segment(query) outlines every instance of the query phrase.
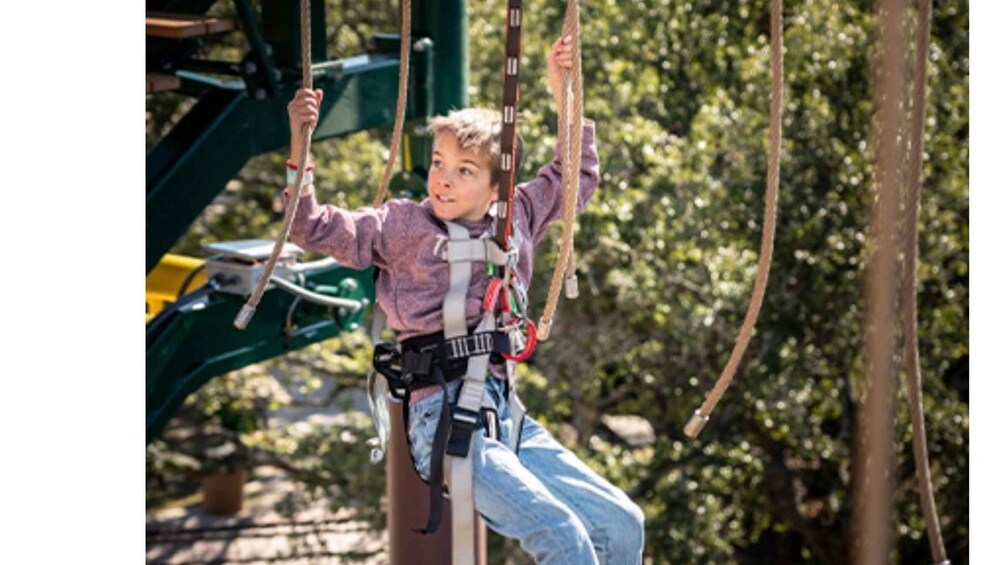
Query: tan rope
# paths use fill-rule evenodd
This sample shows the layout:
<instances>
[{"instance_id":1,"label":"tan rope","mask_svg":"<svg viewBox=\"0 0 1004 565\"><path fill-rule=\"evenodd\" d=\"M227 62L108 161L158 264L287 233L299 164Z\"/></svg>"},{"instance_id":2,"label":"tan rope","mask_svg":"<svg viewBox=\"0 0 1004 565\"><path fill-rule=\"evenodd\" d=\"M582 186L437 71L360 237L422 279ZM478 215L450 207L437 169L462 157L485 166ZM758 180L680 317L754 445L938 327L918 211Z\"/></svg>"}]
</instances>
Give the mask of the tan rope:
<instances>
[{"instance_id":1,"label":"tan rope","mask_svg":"<svg viewBox=\"0 0 1004 565\"><path fill-rule=\"evenodd\" d=\"M301 127L303 144L294 183L296 197L291 195L286 207L284 222L262 274L250 298L240 311L234 321L235 328L244 330L251 319L268 283L286 240L289 234L300 196L303 190L303 175L309 155L312 129L308 122ZM302 87L312 91L310 8L310 0L300 0L300 19L302 74Z\"/></svg>"},{"instance_id":2,"label":"tan rope","mask_svg":"<svg viewBox=\"0 0 1004 565\"><path fill-rule=\"evenodd\" d=\"M400 59L396 110L395 119L391 140L389 158L385 166L379 190L374 200L373 207L377 208L383 203L390 183L396 158L401 142L407 96L408 77L409 73L411 45L410 37L411 29L411 5L410 0L401 0Z\"/></svg>"},{"instance_id":3,"label":"tan rope","mask_svg":"<svg viewBox=\"0 0 1004 565\"><path fill-rule=\"evenodd\" d=\"M902 0L886 0L877 4L877 68L873 98L875 112L874 129L876 198L871 209L870 229L872 248L866 272L867 305L863 331L865 336L864 369L867 380L860 421L860 438L855 452L854 475L853 538L858 544L852 561L859 565L876 565L888 563L892 534L892 480L895 377L894 368L897 258L896 235L899 202L898 189L901 180L902 146L900 140L904 116L904 67L902 55L906 46L904 24L907 18Z\"/></svg>"},{"instance_id":4,"label":"tan rope","mask_svg":"<svg viewBox=\"0 0 1004 565\"><path fill-rule=\"evenodd\" d=\"M770 116L767 182L765 197L764 221L758 269L751 300L735 346L723 372L705 401L684 428L686 435L693 438L698 435L715 407L730 385L736 370L748 344L763 301L771 263L775 230L778 192L783 101L783 30L782 21L783 5L782 0L771 0L770 10L771 24L771 55L772 83L770 103Z\"/></svg>"},{"instance_id":5,"label":"tan rope","mask_svg":"<svg viewBox=\"0 0 1004 565\"><path fill-rule=\"evenodd\" d=\"M574 277L573 260L573 238L580 179L582 132L582 112L581 49L579 29L579 0L567 0L562 37L572 36L572 70L563 70L563 102L558 111L558 127L559 145L562 149L562 188L563 226L558 258L552 278L544 310L537 327L537 340L547 340L552 326L562 281L567 276Z\"/></svg>"},{"instance_id":6,"label":"tan rope","mask_svg":"<svg viewBox=\"0 0 1004 565\"><path fill-rule=\"evenodd\" d=\"M922 167L922 155L924 140L924 121L926 105L926 83L930 30L931 0L919 0L916 46L916 73L913 86L913 112L911 118L911 129L905 214L904 254L904 281L900 291L903 306L906 374L910 412L913 431L913 449L922 511L926 526L933 562L937 564L948 564L940 527L931 478L926 441L919 351L918 347L916 277L918 254L918 238L917 233L920 202Z\"/></svg>"}]
</instances>

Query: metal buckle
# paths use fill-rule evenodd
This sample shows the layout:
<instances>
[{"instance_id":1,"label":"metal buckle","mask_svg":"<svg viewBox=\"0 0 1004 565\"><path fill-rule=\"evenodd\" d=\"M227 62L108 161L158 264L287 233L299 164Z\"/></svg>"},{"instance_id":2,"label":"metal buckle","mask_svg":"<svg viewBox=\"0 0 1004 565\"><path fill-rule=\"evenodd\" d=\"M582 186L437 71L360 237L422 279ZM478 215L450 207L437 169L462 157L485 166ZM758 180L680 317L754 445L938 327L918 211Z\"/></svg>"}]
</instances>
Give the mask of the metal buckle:
<instances>
[{"instance_id":1,"label":"metal buckle","mask_svg":"<svg viewBox=\"0 0 1004 565\"><path fill-rule=\"evenodd\" d=\"M472 411L458 407L453 407L452 413L450 434L446 451L450 455L456 457L467 457L470 449L471 437L478 424L480 417L480 411Z\"/></svg>"}]
</instances>

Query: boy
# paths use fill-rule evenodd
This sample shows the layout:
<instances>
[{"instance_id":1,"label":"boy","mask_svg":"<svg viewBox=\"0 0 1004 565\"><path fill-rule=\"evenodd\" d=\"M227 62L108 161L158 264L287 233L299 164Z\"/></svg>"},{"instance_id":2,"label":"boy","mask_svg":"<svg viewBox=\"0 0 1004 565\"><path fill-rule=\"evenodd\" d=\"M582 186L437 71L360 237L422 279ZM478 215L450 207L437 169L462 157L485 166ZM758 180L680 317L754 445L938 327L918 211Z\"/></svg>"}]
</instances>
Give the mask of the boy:
<instances>
[{"instance_id":1,"label":"boy","mask_svg":"<svg viewBox=\"0 0 1004 565\"><path fill-rule=\"evenodd\" d=\"M381 272L377 282L377 298L405 351L427 351L429 344L443 343L445 295L451 286L451 266L444 258L443 247L450 241L446 221L463 227L473 239L491 236L493 219L488 210L499 197L501 117L497 111L466 109L433 119L429 127L435 136L428 185L428 198L419 203L408 200L392 200L380 207L349 211L317 203L308 178L291 231L291 239L303 248L329 254L344 265L361 269L374 264ZM541 564L585 565L594 563L641 564L644 514L624 493L592 471L531 418L512 418L506 393L506 372L496 363L486 378L484 399L497 417L498 438L487 437L479 425L470 442L474 506L491 529L518 541ZM530 283L533 248L544 236L548 225L561 216L561 167L557 158L539 171L536 178L516 188L512 210L514 242L519 251L515 271L519 281ZM408 437L416 470L427 481L438 472L433 455L439 425L445 394L455 404L468 361L463 360L460 372L429 386L409 388ZM300 89L288 107L292 134L290 163L299 163L302 124L316 122L322 93ZM598 159L594 143L594 123L583 121L582 161L578 210L584 206L598 185ZM478 325L490 279L484 268L472 268L463 307L467 329ZM561 68L571 68L570 37L555 41L548 59L548 78L556 103L561 107ZM442 372L452 372L444 360Z\"/></svg>"}]
</instances>

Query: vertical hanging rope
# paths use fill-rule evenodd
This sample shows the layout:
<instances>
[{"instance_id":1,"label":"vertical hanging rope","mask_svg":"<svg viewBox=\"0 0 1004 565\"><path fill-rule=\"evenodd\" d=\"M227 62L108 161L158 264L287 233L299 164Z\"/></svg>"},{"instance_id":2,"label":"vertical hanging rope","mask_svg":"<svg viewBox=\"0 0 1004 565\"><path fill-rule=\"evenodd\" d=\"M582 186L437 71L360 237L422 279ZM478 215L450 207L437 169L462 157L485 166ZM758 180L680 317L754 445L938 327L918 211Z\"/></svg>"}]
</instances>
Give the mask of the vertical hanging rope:
<instances>
[{"instance_id":1,"label":"vertical hanging rope","mask_svg":"<svg viewBox=\"0 0 1004 565\"><path fill-rule=\"evenodd\" d=\"M922 385L918 347L916 279L918 251L918 221L923 163L924 121L926 106L926 82L930 32L931 0L919 0L916 46L916 71L913 85L911 127L905 214L905 231L903 244L904 266L904 281L900 291L904 315L904 354L908 395L913 434L912 440L921 507L927 531L933 562L938 565L948 565L934 496L929 465L922 398Z\"/></svg>"},{"instance_id":2,"label":"vertical hanging rope","mask_svg":"<svg viewBox=\"0 0 1004 565\"><path fill-rule=\"evenodd\" d=\"M377 208L382 204L385 198L393 172L394 163L401 143L405 110L407 98L407 91L410 62L411 43L410 39L411 29L411 0L401 0L400 7L401 11L400 18L400 60L398 81L397 102L395 118L391 140L389 157L384 170L379 190L374 200L373 207Z\"/></svg>"},{"instance_id":3,"label":"vertical hanging rope","mask_svg":"<svg viewBox=\"0 0 1004 565\"><path fill-rule=\"evenodd\" d=\"M305 123L301 129L303 143L295 180L295 196L291 195L287 204L282 228L259 280L250 298L240 311L234 321L235 327L241 330L245 329L253 316L271 276L289 233L303 187L303 175L308 161L312 131L311 125ZM310 0L300 0L300 20L302 75L302 88L312 90L311 35L310 22Z\"/></svg>"},{"instance_id":4,"label":"vertical hanging rope","mask_svg":"<svg viewBox=\"0 0 1004 565\"><path fill-rule=\"evenodd\" d=\"M771 0L770 11L772 85L771 91L767 183L764 206L764 223L758 269L751 300L735 346L724 370L702 406L696 410L684 429L685 434L692 438L697 436L708 420L711 413L730 385L736 370L748 344L763 301L771 262L775 229L779 180L779 171L783 101L783 30L782 21L783 5L782 0Z\"/></svg>"},{"instance_id":5,"label":"vertical hanging rope","mask_svg":"<svg viewBox=\"0 0 1004 565\"><path fill-rule=\"evenodd\" d=\"M558 111L558 132L559 144L562 148L562 190L563 224L559 255L549 289L544 310L537 327L537 340L547 340L553 322L562 280L566 279L566 284L574 285L573 237L580 179L582 130L582 112L581 50L579 26L579 0L567 0L562 37L572 36L572 54L573 68L569 71L563 70L563 102Z\"/></svg>"},{"instance_id":6,"label":"vertical hanging rope","mask_svg":"<svg viewBox=\"0 0 1004 565\"><path fill-rule=\"evenodd\" d=\"M876 196L871 209L870 230L872 246L866 272L867 305L863 331L865 336L864 369L867 376L860 429L862 433L856 454L852 491L855 497L853 510L854 539L860 543L854 554L854 563L861 565L877 565L888 563L892 531L891 515L894 412L895 376L894 367L897 251L896 238L899 201L898 196L903 148L899 140L904 122L904 87L905 75L902 55L907 46L904 27L906 16L903 0L883 0L877 6L877 66L873 96L875 115L873 123L876 169L875 180Z\"/></svg>"}]
</instances>

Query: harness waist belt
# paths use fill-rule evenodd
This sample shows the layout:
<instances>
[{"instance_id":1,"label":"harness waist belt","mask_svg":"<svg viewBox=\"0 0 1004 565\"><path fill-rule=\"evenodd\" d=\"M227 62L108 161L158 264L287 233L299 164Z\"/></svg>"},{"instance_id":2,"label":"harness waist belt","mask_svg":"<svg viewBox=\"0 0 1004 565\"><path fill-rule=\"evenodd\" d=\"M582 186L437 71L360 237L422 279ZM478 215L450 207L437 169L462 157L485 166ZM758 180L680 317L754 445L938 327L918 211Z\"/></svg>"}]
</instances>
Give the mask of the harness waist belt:
<instances>
[{"instance_id":1,"label":"harness waist belt","mask_svg":"<svg viewBox=\"0 0 1004 565\"><path fill-rule=\"evenodd\" d=\"M406 391L424 388L439 383L430 375L433 365L439 366L446 383L464 377L467 371L467 360L471 357L489 354L494 363L505 363L500 353L509 353L511 345L508 334L498 331L489 331L444 340L441 333L415 337L402 342L402 351L387 343L378 344L374 349L373 363L376 370L388 380L392 394L400 400Z\"/></svg>"}]
</instances>

